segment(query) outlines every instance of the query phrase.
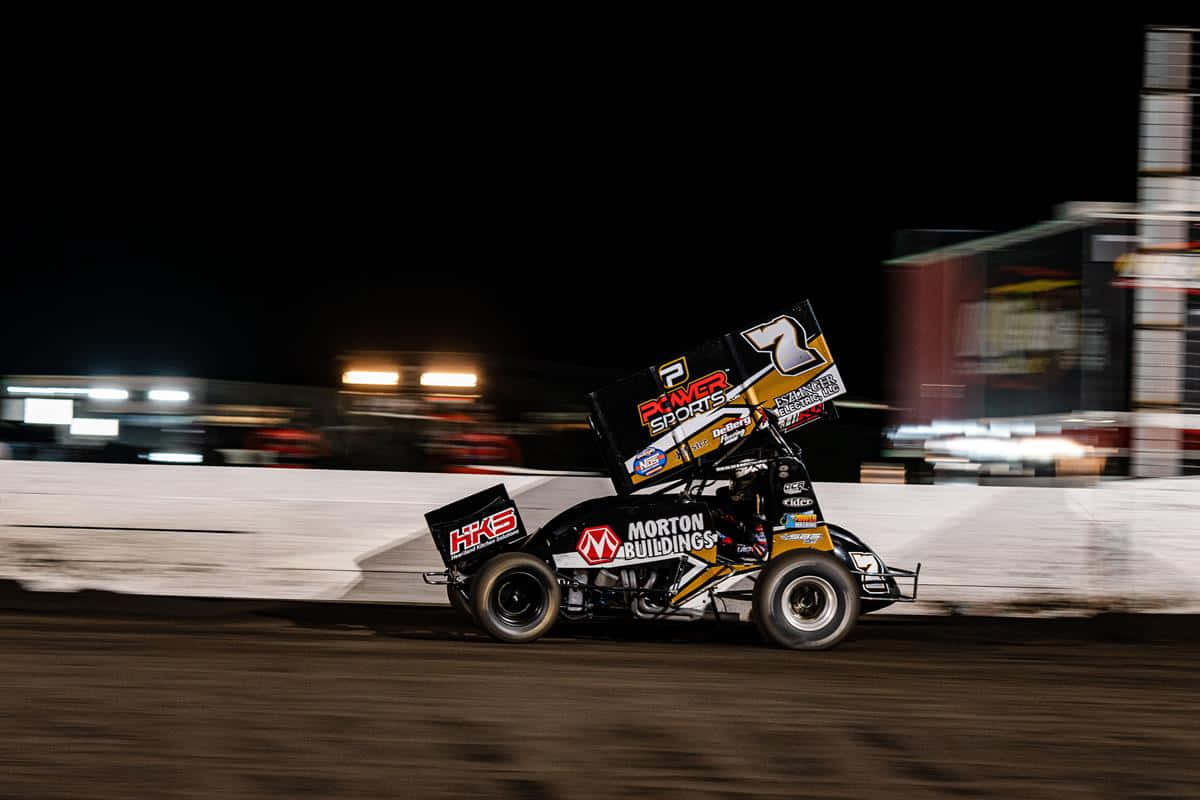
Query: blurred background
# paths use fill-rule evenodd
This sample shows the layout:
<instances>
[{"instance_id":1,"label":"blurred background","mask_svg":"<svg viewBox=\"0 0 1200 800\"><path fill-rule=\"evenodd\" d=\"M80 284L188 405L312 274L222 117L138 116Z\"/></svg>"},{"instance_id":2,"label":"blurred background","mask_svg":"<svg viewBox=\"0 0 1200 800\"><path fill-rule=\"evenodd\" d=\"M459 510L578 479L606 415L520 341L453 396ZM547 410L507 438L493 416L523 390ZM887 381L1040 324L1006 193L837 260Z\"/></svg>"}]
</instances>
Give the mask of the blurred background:
<instances>
[{"instance_id":1,"label":"blurred background","mask_svg":"<svg viewBox=\"0 0 1200 800\"><path fill-rule=\"evenodd\" d=\"M554 91L562 131L530 138L548 120L522 99L498 100L481 76L462 90L492 127L482 136L424 113L403 130L361 108L350 120L372 141L368 157L343 135L314 161L312 132L328 128L272 91L283 105L276 115L236 105L229 113L255 119L255 131L220 129L213 114L189 111L199 75L150 112L98 94L85 75L71 79L72 121L88 123L87 138L60 127L19 165L0 246L7 271L0 315L0 454L11 459L404 470L596 472L600 467L583 411L586 392L787 301L812 299L850 387L838 426L814 426L800 435L817 476L827 480L1017 482L1187 475L1199 470L1200 338L1200 137L1194 136L1198 72L1194 30L1113 22L1080 39L1061 27L1001 27L967 42L938 27L913 29L902 46L866 30L855 48L896 55L895 67L868 101L817 87L768 100L769 82L747 87L700 80L666 90L669 109L648 106L654 90L606 101L607 115ZM760 123L768 149L747 148L743 138L717 162L704 142L733 126L703 110L734 99L774 113ZM96 123L147 114L155 132L135 142ZM813 108L826 128L780 134L780 124L800 107ZM634 144L622 131L638 119L656 131ZM1027 43L1019 63L1008 57L1016 33ZM825 135L834 117L843 121L837 141Z\"/></svg>"}]
</instances>

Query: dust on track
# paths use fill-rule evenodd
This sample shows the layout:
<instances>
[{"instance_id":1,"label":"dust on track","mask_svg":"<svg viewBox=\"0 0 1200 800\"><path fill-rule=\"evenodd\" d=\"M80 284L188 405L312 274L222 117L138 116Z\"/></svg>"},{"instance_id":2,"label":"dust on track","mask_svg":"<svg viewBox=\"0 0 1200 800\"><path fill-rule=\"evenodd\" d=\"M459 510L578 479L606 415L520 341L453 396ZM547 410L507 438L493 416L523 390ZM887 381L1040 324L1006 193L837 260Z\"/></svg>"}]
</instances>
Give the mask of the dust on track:
<instances>
[{"instance_id":1,"label":"dust on track","mask_svg":"<svg viewBox=\"0 0 1200 800\"><path fill-rule=\"evenodd\" d=\"M797 653L763 647L748 625L563 626L534 646L492 644L458 623L447 609L308 607L196 619L19 612L0 613L0 797L511 797L928 797L1119 798L1200 795L1200 650L1192 621L1156 618L1038 621L909 618L865 619L851 639L829 653Z\"/></svg>"}]
</instances>

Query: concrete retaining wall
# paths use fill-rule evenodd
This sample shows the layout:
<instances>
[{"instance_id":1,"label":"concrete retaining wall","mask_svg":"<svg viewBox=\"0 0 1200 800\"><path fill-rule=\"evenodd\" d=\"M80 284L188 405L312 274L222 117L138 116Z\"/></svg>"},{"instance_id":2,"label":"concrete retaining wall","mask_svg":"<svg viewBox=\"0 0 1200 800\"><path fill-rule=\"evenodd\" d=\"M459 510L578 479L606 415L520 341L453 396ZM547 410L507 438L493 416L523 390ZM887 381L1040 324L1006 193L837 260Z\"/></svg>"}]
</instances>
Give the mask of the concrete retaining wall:
<instances>
[{"instance_id":1,"label":"concrete retaining wall","mask_svg":"<svg viewBox=\"0 0 1200 800\"><path fill-rule=\"evenodd\" d=\"M502 480L497 477L435 474L0 461L0 578L18 579L29 589L62 591L89 588L128 593L249 598L378 601L442 601L441 590L423 585L417 572L441 566L423 523L423 512ZM1200 479L1111 482L1099 488L1040 488L816 484L827 517L858 533L890 562L902 567L923 561L922 603L905 611L960 609L976 613L1026 613L1099 609L1200 612ZM584 497L612 493L607 479L506 475L503 479L531 528Z\"/></svg>"}]
</instances>

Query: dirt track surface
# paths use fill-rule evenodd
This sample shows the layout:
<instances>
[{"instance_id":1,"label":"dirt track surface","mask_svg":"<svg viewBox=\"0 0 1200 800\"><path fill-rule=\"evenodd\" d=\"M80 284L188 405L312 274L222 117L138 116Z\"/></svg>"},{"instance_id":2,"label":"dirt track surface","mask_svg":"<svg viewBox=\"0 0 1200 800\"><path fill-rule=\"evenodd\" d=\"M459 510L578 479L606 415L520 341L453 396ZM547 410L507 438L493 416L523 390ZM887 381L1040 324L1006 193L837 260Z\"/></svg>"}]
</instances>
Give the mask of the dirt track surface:
<instances>
[{"instance_id":1,"label":"dirt track surface","mask_svg":"<svg viewBox=\"0 0 1200 800\"><path fill-rule=\"evenodd\" d=\"M864 620L853 639L827 654L786 652L761 646L746 627L575 628L528 647L491 644L457 625L447 610L372 610L357 617L350 611L184 620L0 613L0 797L91 797L510 797L906 797L1141 798L1200 795L1200 644L1161 622L1148 634L1143 623L1027 622L933 618Z\"/></svg>"}]
</instances>

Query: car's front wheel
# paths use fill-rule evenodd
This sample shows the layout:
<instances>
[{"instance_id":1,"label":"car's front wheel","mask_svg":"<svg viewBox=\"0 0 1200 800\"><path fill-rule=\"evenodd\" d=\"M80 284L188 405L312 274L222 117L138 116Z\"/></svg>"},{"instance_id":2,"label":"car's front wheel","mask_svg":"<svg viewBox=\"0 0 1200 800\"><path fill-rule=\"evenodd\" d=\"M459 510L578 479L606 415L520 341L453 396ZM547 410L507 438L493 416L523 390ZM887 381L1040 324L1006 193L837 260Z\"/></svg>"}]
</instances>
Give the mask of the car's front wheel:
<instances>
[{"instance_id":1,"label":"car's front wheel","mask_svg":"<svg viewBox=\"0 0 1200 800\"><path fill-rule=\"evenodd\" d=\"M541 559L527 553L513 552L498 555L488 561L472 581L470 602L476 623L491 636L501 641L516 643L532 642L549 631L557 618L561 599L561 590L553 570Z\"/></svg>"},{"instance_id":2,"label":"car's front wheel","mask_svg":"<svg viewBox=\"0 0 1200 800\"><path fill-rule=\"evenodd\" d=\"M859 614L858 581L840 562L824 554L811 552L790 552L770 561L755 586L752 616L759 630L766 639L781 646L793 649L827 649L839 643L852 629Z\"/></svg>"}]
</instances>

